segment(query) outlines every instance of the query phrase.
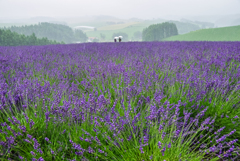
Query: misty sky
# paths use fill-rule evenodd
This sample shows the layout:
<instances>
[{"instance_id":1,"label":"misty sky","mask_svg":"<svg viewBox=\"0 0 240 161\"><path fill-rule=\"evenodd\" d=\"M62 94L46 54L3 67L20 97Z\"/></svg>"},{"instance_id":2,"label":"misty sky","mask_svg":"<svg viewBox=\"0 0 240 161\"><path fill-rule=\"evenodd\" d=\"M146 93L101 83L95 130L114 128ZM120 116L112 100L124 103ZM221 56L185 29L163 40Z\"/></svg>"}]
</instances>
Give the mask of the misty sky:
<instances>
[{"instance_id":1,"label":"misty sky","mask_svg":"<svg viewBox=\"0 0 240 161\"><path fill-rule=\"evenodd\" d=\"M159 18L165 15L176 15L180 16L201 15L219 15L240 14L240 0L0 0L0 18L28 18L37 16L60 17L74 17L90 15L110 15L121 18L130 18L134 17L139 18Z\"/></svg>"}]
</instances>

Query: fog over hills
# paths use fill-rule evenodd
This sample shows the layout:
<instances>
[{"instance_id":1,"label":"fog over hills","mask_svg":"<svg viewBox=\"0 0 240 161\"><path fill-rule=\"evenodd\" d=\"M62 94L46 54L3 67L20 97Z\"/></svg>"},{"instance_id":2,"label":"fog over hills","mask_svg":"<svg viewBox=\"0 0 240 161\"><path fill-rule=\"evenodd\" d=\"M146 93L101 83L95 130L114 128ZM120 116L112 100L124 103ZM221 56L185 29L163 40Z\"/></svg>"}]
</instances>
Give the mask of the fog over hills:
<instances>
[{"instance_id":1,"label":"fog over hills","mask_svg":"<svg viewBox=\"0 0 240 161\"><path fill-rule=\"evenodd\" d=\"M144 28L154 24L166 22L172 22L176 24L180 35L201 29L223 27L240 25L240 0L188 0L166 0L140 0L136 1L130 0L123 0L119 1L115 0L110 1L108 0L94 0L88 1L70 0L66 2L65 0L23 0L19 1L15 0L0 0L0 28L15 26L36 25L43 22L68 26L73 30L77 28L85 32L89 38L101 38L105 41L112 41L112 35L116 32L122 32L128 34L131 40L136 32L142 32Z\"/></svg>"},{"instance_id":2,"label":"fog over hills","mask_svg":"<svg viewBox=\"0 0 240 161\"><path fill-rule=\"evenodd\" d=\"M163 21L167 21L171 20L187 22L188 21L195 22L199 21L200 22L208 22L214 24L216 28L217 27L233 26L240 25L240 14L236 14L232 15L218 15L198 16L183 16L181 17L172 15L170 16L165 16L157 18L147 19L134 18L124 19L107 15L100 15L72 17L54 17L40 16L28 18L21 18L17 19L13 18L0 18L0 23L9 23L34 24L40 22L46 22L66 25L77 22L96 21L105 21L103 22L110 21L122 21L120 20L127 21L138 21L153 20L160 19Z\"/></svg>"},{"instance_id":3,"label":"fog over hills","mask_svg":"<svg viewBox=\"0 0 240 161\"><path fill-rule=\"evenodd\" d=\"M161 0L140 0L136 1L130 0L120 0L122 1L114 0L111 1L107 0L95 0L87 1L71 0L67 1L63 0L20 0L22 1L14 0L0 0L0 19L2 23L4 18L5 23L12 23L12 21L5 22L11 19L16 21L19 19L25 19L25 21L29 21L32 17L38 17L42 21L45 16L50 22L50 19L58 19L71 18L75 17L77 19L81 17L83 19L87 17L91 18L95 16L96 20L117 18L122 19L132 19L130 18L147 19L160 18L170 20L180 20L181 18L185 18L193 20L202 21L212 22L216 21L218 23L223 18L227 18L232 17L232 22L219 23L219 25L227 25L233 22L239 18L240 10L240 0L180 0L167 0L169 1ZM236 17L233 15L237 15Z\"/></svg>"}]
</instances>

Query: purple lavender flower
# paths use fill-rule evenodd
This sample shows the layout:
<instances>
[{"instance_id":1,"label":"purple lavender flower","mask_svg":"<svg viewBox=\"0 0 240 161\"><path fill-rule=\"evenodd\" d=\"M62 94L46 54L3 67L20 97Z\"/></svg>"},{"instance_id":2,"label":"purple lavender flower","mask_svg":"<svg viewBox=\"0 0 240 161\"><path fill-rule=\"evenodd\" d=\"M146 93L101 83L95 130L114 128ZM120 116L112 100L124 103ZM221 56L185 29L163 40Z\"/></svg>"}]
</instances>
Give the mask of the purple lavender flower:
<instances>
[{"instance_id":1,"label":"purple lavender flower","mask_svg":"<svg viewBox=\"0 0 240 161\"><path fill-rule=\"evenodd\" d=\"M104 153L105 152L100 149L98 149L99 154L100 153Z\"/></svg>"},{"instance_id":2,"label":"purple lavender flower","mask_svg":"<svg viewBox=\"0 0 240 161\"><path fill-rule=\"evenodd\" d=\"M23 114L28 124L29 120L28 116L24 113Z\"/></svg>"},{"instance_id":3,"label":"purple lavender flower","mask_svg":"<svg viewBox=\"0 0 240 161\"><path fill-rule=\"evenodd\" d=\"M171 143L169 143L168 146L168 148L171 148Z\"/></svg>"},{"instance_id":4,"label":"purple lavender flower","mask_svg":"<svg viewBox=\"0 0 240 161\"><path fill-rule=\"evenodd\" d=\"M161 149L162 145L162 144L159 140L158 144L158 148Z\"/></svg>"},{"instance_id":5,"label":"purple lavender flower","mask_svg":"<svg viewBox=\"0 0 240 161\"><path fill-rule=\"evenodd\" d=\"M24 158L23 157L19 155L19 159L23 160Z\"/></svg>"},{"instance_id":6,"label":"purple lavender flower","mask_svg":"<svg viewBox=\"0 0 240 161\"><path fill-rule=\"evenodd\" d=\"M142 152L140 153L144 153L143 148L143 146L141 144L139 150Z\"/></svg>"},{"instance_id":7,"label":"purple lavender flower","mask_svg":"<svg viewBox=\"0 0 240 161\"><path fill-rule=\"evenodd\" d=\"M53 156L54 152L51 148L51 153Z\"/></svg>"},{"instance_id":8,"label":"purple lavender flower","mask_svg":"<svg viewBox=\"0 0 240 161\"><path fill-rule=\"evenodd\" d=\"M35 123L34 123L32 119L31 118L30 125L30 130L32 128Z\"/></svg>"},{"instance_id":9,"label":"purple lavender flower","mask_svg":"<svg viewBox=\"0 0 240 161\"><path fill-rule=\"evenodd\" d=\"M45 140L50 143L51 143L47 137L45 137Z\"/></svg>"},{"instance_id":10,"label":"purple lavender flower","mask_svg":"<svg viewBox=\"0 0 240 161\"><path fill-rule=\"evenodd\" d=\"M19 130L20 129L23 131L21 132L26 132L26 127L24 126L19 126Z\"/></svg>"},{"instance_id":11,"label":"purple lavender flower","mask_svg":"<svg viewBox=\"0 0 240 161\"><path fill-rule=\"evenodd\" d=\"M29 143L30 143L32 142L27 139L25 139L23 140Z\"/></svg>"},{"instance_id":12,"label":"purple lavender flower","mask_svg":"<svg viewBox=\"0 0 240 161\"><path fill-rule=\"evenodd\" d=\"M153 159L153 155L151 155L150 158L151 161Z\"/></svg>"},{"instance_id":13,"label":"purple lavender flower","mask_svg":"<svg viewBox=\"0 0 240 161\"><path fill-rule=\"evenodd\" d=\"M41 154L43 154L43 152L40 147L37 151L38 152Z\"/></svg>"},{"instance_id":14,"label":"purple lavender flower","mask_svg":"<svg viewBox=\"0 0 240 161\"><path fill-rule=\"evenodd\" d=\"M35 154L32 150L30 153L34 156L35 156Z\"/></svg>"},{"instance_id":15,"label":"purple lavender flower","mask_svg":"<svg viewBox=\"0 0 240 161\"><path fill-rule=\"evenodd\" d=\"M234 117L234 119L239 118L237 115Z\"/></svg>"},{"instance_id":16,"label":"purple lavender flower","mask_svg":"<svg viewBox=\"0 0 240 161\"><path fill-rule=\"evenodd\" d=\"M45 160L41 157L36 161L43 161Z\"/></svg>"},{"instance_id":17,"label":"purple lavender flower","mask_svg":"<svg viewBox=\"0 0 240 161\"><path fill-rule=\"evenodd\" d=\"M163 147L162 151L161 149L162 155L163 157L164 155L164 153L166 149L166 147Z\"/></svg>"},{"instance_id":18,"label":"purple lavender flower","mask_svg":"<svg viewBox=\"0 0 240 161\"><path fill-rule=\"evenodd\" d=\"M12 122L11 118L8 118L8 121L12 123L14 125L15 125L13 121Z\"/></svg>"},{"instance_id":19,"label":"purple lavender flower","mask_svg":"<svg viewBox=\"0 0 240 161\"><path fill-rule=\"evenodd\" d=\"M36 139L35 138L31 139L34 141L34 149L36 149L37 150L40 145Z\"/></svg>"},{"instance_id":20,"label":"purple lavender flower","mask_svg":"<svg viewBox=\"0 0 240 161\"><path fill-rule=\"evenodd\" d=\"M27 137L30 139L34 138L30 135L28 134L27 134Z\"/></svg>"}]
</instances>

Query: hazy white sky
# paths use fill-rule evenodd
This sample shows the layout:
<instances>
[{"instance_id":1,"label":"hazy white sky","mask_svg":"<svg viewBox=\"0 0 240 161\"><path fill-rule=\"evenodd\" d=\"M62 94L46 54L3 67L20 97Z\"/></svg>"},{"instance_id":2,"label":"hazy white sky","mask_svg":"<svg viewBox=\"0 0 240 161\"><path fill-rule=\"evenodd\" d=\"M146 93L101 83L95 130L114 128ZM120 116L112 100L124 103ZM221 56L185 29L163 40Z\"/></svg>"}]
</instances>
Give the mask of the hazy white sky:
<instances>
[{"instance_id":1,"label":"hazy white sky","mask_svg":"<svg viewBox=\"0 0 240 161\"><path fill-rule=\"evenodd\" d=\"M180 16L191 15L219 15L240 14L240 0L0 0L0 18L13 18L42 16L55 17L68 17L73 16L75 17L89 15L110 15L121 18L130 18L134 17L141 18L156 18L161 17L164 15L176 15Z\"/></svg>"}]
</instances>

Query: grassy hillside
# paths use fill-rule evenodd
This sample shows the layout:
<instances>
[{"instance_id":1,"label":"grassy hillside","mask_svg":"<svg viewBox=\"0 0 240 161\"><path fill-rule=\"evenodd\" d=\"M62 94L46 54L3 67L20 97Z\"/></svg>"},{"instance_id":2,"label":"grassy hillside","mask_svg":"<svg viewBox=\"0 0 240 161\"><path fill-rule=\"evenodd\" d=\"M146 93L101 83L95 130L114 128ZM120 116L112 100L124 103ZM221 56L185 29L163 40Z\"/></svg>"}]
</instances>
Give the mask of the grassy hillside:
<instances>
[{"instance_id":1,"label":"grassy hillside","mask_svg":"<svg viewBox=\"0 0 240 161\"><path fill-rule=\"evenodd\" d=\"M69 27L73 29L74 27L79 26L91 26L97 28L97 32L92 29L82 29L87 35L87 37L96 37L100 39L102 40L100 41L108 41L113 42L112 37L113 33L117 33L122 32L126 33L128 36L128 40L137 41L139 41L139 39L135 39L133 35L134 35L135 32L142 32L144 28L145 28L153 24L156 24L169 21L170 20L160 19L145 20L137 19L129 19L127 20L119 19L112 17L103 17L99 16L101 17L91 17L79 19L73 19L70 21L64 20L60 20L65 22L66 21ZM200 29L198 25L194 24L192 23L194 22L187 22L171 21L173 22L177 25L178 31L179 34L183 34L186 33ZM67 37L66 35L64 36L59 36L58 38L54 37L54 39L51 39L53 38L48 36L53 35L48 33L48 34L42 36L42 32L40 36L37 32L35 32L36 36L41 38L42 37L48 37L49 40L50 39L54 40L59 41L63 41L66 43L71 42L73 41L67 40L63 40L60 38ZM13 24L0 23L0 27L22 26L23 25L19 23ZM27 33L19 32L20 33L25 34L27 35L30 31L29 35L32 34L31 30L27 29ZM100 34L104 34L106 36L104 40L101 39ZM73 35L69 33L69 37L73 37ZM13 31L18 32L17 30L13 30ZM53 32L56 32L55 28ZM60 32L62 34L66 32Z\"/></svg>"},{"instance_id":2,"label":"grassy hillside","mask_svg":"<svg viewBox=\"0 0 240 161\"><path fill-rule=\"evenodd\" d=\"M29 36L34 33L35 34L37 38L47 38L50 40L61 42L69 43L73 43L77 41L85 42L87 39L87 38L86 34L85 34L80 31L73 31L73 29L68 26L59 24L47 23L48 22L44 22L33 25L18 26L14 26L8 27L3 29L8 29L19 34L23 34L27 36Z\"/></svg>"},{"instance_id":3,"label":"grassy hillside","mask_svg":"<svg viewBox=\"0 0 240 161\"><path fill-rule=\"evenodd\" d=\"M105 35L106 35L106 41L112 41L112 37L113 33L123 32L128 34L129 40L131 40L134 33L135 32L139 31L142 32L143 28L147 27L147 25L138 23L139 24L130 24L129 22L129 25L123 28L120 28L120 25L118 26L119 28L117 29L116 30L117 26L114 30L114 28L107 30L88 31L86 31L87 36L92 37L100 37L100 35L101 33ZM107 29L107 26L106 27Z\"/></svg>"},{"instance_id":4,"label":"grassy hillside","mask_svg":"<svg viewBox=\"0 0 240 161\"><path fill-rule=\"evenodd\" d=\"M130 23L119 24L104 26L97 29L99 30L116 30L125 28L132 25L138 24L138 22L128 22Z\"/></svg>"},{"instance_id":5,"label":"grassy hillside","mask_svg":"<svg viewBox=\"0 0 240 161\"><path fill-rule=\"evenodd\" d=\"M134 21L130 22L126 22L123 24L108 25L102 26L97 28L97 31L90 30L86 31L88 37L97 37L99 38L101 33L107 36L105 41L113 41L112 38L113 33L123 32L127 34L128 34L128 36L129 40L133 40L133 36L134 32L140 31L141 33L143 30L143 29L153 24L159 24L157 23L167 22L166 20L156 19L157 20L153 20L137 21L139 22ZM182 22L176 21L169 21L174 23L177 25L178 31L181 34L200 29L200 27L196 25L189 23Z\"/></svg>"},{"instance_id":6,"label":"grassy hillside","mask_svg":"<svg viewBox=\"0 0 240 161\"><path fill-rule=\"evenodd\" d=\"M215 28L196 30L198 31L193 31L189 33L181 35L174 36L164 39L166 41L240 41L240 26L233 26L229 27Z\"/></svg>"},{"instance_id":7,"label":"grassy hillside","mask_svg":"<svg viewBox=\"0 0 240 161\"><path fill-rule=\"evenodd\" d=\"M29 36L23 35L24 34L19 34L15 32L11 32L10 30L6 30L0 29L0 47L3 46L27 46L40 45L57 44L61 44L55 41L48 40L47 38L42 38L40 39L35 36L35 34L33 34Z\"/></svg>"}]
</instances>

